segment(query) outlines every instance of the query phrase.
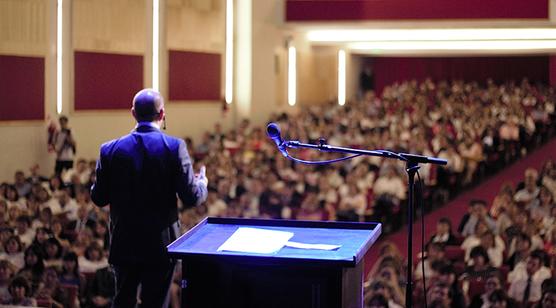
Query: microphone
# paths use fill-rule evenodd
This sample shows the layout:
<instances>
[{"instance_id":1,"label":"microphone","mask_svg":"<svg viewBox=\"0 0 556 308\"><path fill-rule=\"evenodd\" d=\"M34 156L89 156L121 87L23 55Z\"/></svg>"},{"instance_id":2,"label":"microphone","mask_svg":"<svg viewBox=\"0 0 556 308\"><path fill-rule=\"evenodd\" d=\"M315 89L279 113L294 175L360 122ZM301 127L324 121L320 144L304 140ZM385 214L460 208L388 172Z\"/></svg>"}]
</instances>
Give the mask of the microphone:
<instances>
[{"instance_id":1,"label":"microphone","mask_svg":"<svg viewBox=\"0 0 556 308\"><path fill-rule=\"evenodd\" d=\"M267 126L267 134L269 138L273 140L277 147L284 157L288 157L288 153L287 152L284 144L284 140L281 137L281 133L279 125L275 123L269 123Z\"/></svg>"}]
</instances>

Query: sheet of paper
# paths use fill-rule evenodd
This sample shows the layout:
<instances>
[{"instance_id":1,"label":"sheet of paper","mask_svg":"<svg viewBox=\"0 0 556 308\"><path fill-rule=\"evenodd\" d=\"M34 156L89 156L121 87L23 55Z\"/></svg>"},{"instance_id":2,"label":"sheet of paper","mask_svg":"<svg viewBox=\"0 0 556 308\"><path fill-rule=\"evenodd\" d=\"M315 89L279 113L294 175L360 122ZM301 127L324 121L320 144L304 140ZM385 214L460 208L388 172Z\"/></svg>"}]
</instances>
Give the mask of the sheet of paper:
<instances>
[{"instance_id":1,"label":"sheet of paper","mask_svg":"<svg viewBox=\"0 0 556 308\"><path fill-rule=\"evenodd\" d=\"M218 251L233 251L237 252L260 253L268 254L277 252L295 235L291 232L288 232L254 228L240 227L218 248Z\"/></svg>"},{"instance_id":2,"label":"sheet of paper","mask_svg":"<svg viewBox=\"0 0 556 308\"><path fill-rule=\"evenodd\" d=\"M285 246L295 248L303 249L324 250L333 250L337 249L341 247L341 245L320 244L309 244L296 242L288 241L285 245Z\"/></svg>"}]
</instances>

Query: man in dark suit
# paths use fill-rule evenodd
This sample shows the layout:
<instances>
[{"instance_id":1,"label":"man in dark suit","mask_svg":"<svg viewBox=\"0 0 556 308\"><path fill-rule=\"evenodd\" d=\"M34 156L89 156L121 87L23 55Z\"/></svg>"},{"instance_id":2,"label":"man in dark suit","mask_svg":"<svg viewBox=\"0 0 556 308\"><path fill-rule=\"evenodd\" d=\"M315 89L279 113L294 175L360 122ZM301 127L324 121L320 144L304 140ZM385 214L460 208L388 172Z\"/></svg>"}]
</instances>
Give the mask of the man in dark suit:
<instances>
[{"instance_id":1,"label":"man in dark suit","mask_svg":"<svg viewBox=\"0 0 556 308\"><path fill-rule=\"evenodd\" d=\"M206 199L208 182L203 166L199 174L194 175L191 161L184 141L164 134L160 130L160 126L165 120L164 104L162 96L156 90L144 89L137 93L133 101L132 113L137 122L136 130L118 139L102 144L96 170L97 180L93 187L91 196L94 203L99 206L110 205L110 233L111 237L109 261L113 268L116 280L116 293L112 307L135 307L138 286L141 285L140 301L143 307L159 307L166 306L168 302L168 292L175 264L167 255L166 246L179 236L178 214L176 193L186 207L196 206Z\"/></svg>"}]
</instances>

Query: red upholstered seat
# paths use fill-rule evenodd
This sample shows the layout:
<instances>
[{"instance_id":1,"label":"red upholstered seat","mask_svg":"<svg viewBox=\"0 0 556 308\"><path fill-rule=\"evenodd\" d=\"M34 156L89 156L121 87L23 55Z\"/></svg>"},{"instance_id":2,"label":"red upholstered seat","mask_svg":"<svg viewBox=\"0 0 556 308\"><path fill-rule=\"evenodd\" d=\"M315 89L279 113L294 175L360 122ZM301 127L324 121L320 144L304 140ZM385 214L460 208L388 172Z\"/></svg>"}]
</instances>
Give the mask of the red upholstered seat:
<instances>
[{"instance_id":1,"label":"red upholstered seat","mask_svg":"<svg viewBox=\"0 0 556 308\"><path fill-rule=\"evenodd\" d=\"M70 305L69 307L71 308L76 307L76 306L79 290L78 286L74 285L64 284L63 283L60 287L66 290L66 291L68 295L68 302Z\"/></svg>"},{"instance_id":2,"label":"red upholstered seat","mask_svg":"<svg viewBox=\"0 0 556 308\"><path fill-rule=\"evenodd\" d=\"M485 289L485 281L486 280L481 277L477 277L479 278L473 278L469 279L469 283L468 296L469 298L473 298L475 295L479 295L484 293Z\"/></svg>"},{"instance_id":3,"label":"red upholstered seat","mask_svg":"<svg viewBox=\"0 0 556 308\"><path fill-rule=\"evenodd\" d=\"M464 260L465 252L461 247L457 246L452 246L450 245L445 247L445 257L453 262L463 262Z\"/></svg>"},{"instance_id":4,"label":"red upholstered seat","mask_svg":"<svg viewBox=\"0 0 556 308\"><path fill-rule=\"evenodd\" d=\"M48 308L52 307L52 301L49 299L36 299L38 308L39 307L44 307Z\"/></svg>"}]
</instances>

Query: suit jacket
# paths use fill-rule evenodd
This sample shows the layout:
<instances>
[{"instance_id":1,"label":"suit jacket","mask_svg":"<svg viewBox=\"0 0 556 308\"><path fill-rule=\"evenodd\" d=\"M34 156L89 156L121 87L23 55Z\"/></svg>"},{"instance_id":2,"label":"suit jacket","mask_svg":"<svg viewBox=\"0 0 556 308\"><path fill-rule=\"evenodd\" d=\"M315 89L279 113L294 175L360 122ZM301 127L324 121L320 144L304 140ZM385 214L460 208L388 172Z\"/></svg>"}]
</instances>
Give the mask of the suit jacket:
<instances>
[{"instance_id":1,"label":"suit jacket","mask_svg":"<svg viewBox=\"0 0 556 308\"><path fill-rule=\"evenodd\" d=\"M141 123L132 133L102 145L96 171L96 182L92 188L91 195L92 201L98 206L110 205L110 233L111 237L109 263L118 265L132 264L151 264L169 261L165 247L179 236L177 200L176 195L182 200L184 206L191 207L203 202L207 195L206 187L197 183L195 179L191 161L184 141L164 134L159 129L147 124Z\"/></svg>"}]
</instances>

